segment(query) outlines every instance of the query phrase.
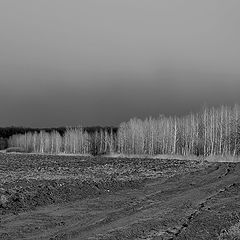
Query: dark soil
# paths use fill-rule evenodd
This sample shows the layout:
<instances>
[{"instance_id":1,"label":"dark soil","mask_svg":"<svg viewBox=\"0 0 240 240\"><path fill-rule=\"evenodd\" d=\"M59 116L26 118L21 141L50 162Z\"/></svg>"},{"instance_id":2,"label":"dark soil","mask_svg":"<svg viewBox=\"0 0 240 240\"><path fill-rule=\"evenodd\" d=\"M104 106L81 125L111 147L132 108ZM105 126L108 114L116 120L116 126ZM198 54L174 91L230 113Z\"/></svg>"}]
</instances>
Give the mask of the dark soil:
<instances>
[{"instance_id":1,"label":"dark soil","mask_svg":"<svg viewBox=\"0 0 240 240\"><path fill-rule=\"evenodd\" d=\"M95 157L37 155L31 154L0 154L0 239L59 239L108 240L133 239L138 240L143 239L148 240L171 239L219 239L220 233L240 221L240 173L240 163L207 163L191 161L144 159L111 158Z\"/></svg>"}]
</instances>

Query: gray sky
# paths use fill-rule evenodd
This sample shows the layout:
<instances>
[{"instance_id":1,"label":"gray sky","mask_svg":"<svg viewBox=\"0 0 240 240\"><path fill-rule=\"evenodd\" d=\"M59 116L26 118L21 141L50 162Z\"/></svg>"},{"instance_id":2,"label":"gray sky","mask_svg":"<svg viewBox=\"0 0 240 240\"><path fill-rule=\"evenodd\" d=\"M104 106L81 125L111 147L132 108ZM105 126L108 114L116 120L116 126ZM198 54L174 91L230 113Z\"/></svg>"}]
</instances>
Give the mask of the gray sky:
<instances>
[{"instance_id":1,"label":"gray sky","mask_svg":"<svg viewBox=\"0 0 240 240\"><path fill-rule=\"evenodd\" d=\"M1 113L0 126L19 125L23 126L46 127L83 124L84 126L101 125L116 125L134 116L144 118L150 115L156 117L160 114L175 114L180 115L200 109L203 104L214 105L240 103L240 32L239 28L240 18L240 1L236 0L97 0L0 0L0 109Z\"/></svg>"}]
</instances>

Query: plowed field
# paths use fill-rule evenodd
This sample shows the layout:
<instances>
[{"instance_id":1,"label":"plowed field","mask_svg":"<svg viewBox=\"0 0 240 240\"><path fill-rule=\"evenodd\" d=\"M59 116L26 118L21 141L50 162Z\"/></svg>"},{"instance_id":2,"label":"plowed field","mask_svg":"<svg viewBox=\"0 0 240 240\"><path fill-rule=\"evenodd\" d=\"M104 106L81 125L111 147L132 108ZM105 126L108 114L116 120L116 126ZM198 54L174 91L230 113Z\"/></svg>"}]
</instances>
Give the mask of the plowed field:
<instances>
[{"instance_id":1,"label":"plowed field","mask_svg":"<svg viewBox=\"0 0 240 240\"><path fill-rule=\"evenodd\" d=\"M0 239L56 239L110 240L133 239L137 240L184 239L225 239L223 233L240 220L240 163L212 163L192 161L145 159L110 158L71 156L60 156L25 154L0 154Z\"/></svg>"}]
</instances>

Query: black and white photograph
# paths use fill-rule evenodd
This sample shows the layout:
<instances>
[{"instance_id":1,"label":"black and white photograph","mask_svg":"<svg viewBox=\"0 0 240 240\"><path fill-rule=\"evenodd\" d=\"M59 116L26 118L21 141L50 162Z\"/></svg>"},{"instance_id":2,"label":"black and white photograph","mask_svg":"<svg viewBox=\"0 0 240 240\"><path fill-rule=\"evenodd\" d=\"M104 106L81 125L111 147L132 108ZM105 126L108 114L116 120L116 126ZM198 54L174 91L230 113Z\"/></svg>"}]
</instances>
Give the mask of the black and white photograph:
<instances>
[{"instance_id":1,"label":"black and white photograph","mask_svg":"<svg viewBox=\"0 0 240 240\"><path fill-rule=\"evenodd\" d=\"M0 240L235 240L240 239L240 1L236 0L0 0Z\"/></svg>"}]
</instances>

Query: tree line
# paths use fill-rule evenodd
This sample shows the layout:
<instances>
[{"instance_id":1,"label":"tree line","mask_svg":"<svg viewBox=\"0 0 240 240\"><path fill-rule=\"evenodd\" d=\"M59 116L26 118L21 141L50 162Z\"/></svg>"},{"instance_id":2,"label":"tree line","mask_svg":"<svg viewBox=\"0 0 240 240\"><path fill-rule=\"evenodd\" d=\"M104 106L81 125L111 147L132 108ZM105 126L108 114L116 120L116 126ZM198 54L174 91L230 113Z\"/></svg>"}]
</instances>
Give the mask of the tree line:
<instances>
[{"instance_id":1,"label":"tree line","mask_svg":"<svg viewBox=\"0 0 240 240\"><path fill-rule=\"evenodd\" d=\"M9 147L19 147L27 152L44 153L58 154L59 153L84 154L90 154L94 155L101 154L109 152L113 152L115 148L114 146L116 133L115 128L100 128L93 132L87 130L80 126L81 127L68 127L62 136L58 131L45 132L47 131L42 130L39 132L29 132L24 134L20 134L14 135L9 138L8 143Z\"/></svg>"},{"instance_id":2,"label":"tree line","mask_svg":"<svg viewBox=\"0 0 240 240\"><path fill-rule=\"evenodd\" d=\"M104 129L100 128L90 132L81 127L67 128L62 135L56 131L48 132L44 131L14 135L9 140L9 145L23 148L29 152L52 153L69 153L92 154L94 155L108 153L133 154L145 154L149 155L164 154L197 155L209 156L210 155L240 155L240 106L236 105L232 107L224 106L216 108L205 108L197 113L191 113L183 117L179 117L175 116L171 117L160 116L155 119L150 117L144 120L133 118L126 122L121 123L117 129L115 128Z\"/></svg>"}]
</instances>

